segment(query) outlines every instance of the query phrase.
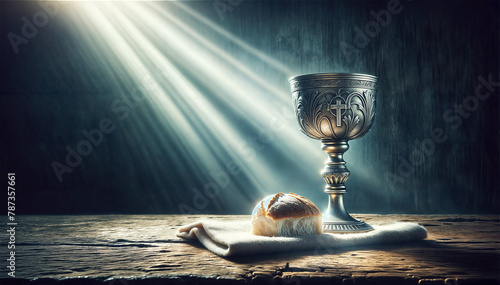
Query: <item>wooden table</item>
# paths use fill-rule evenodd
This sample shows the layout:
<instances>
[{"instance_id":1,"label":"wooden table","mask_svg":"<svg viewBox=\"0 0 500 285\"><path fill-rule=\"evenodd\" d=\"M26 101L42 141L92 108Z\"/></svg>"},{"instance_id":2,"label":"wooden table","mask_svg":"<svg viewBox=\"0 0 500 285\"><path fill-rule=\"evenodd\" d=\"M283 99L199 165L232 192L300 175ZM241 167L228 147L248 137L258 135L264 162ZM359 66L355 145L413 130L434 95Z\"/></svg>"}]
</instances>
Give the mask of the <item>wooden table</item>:
<instances>
[{"instance_id":1,"label":"wooden table","mask_svg":"<svg viewBox=\"0 0 500 285\"><path fill-rule=\"evenodd\" d=\"M224 259L211 253L195 242L188 242L175 237L174 233L182 225L201 219L234 220L248 220L249 216L125 215L101 216L18 216L16 231L16 279L8 278L5 259L8 255L4 233L0 252L2 261L0 284L212 284L418 284L500 284L500 217L496 215L353 215L373 224L388 223L394 221L407 221L418 222L429 230L429 239L420 242L350 248L282 253Z\"/></svg>"}]
</instances>

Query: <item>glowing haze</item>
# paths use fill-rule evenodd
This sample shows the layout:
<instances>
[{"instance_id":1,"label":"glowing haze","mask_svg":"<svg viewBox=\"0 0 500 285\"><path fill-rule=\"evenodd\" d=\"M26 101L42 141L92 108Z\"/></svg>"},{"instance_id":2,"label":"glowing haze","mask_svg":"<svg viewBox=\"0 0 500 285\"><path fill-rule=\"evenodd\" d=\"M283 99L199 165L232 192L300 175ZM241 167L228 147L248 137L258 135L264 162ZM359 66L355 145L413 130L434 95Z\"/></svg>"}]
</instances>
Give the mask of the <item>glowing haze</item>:
<instances>
[{"instance_id":1,"label":"glowing haze","mask_svg":"<svg viewBox=\"0 0 500 285\"><path fill-rule=\"evenodd\" d=\"M204 209L207 197L227 204L221 208L239 209L239 205L246 205L268 194L279 192L300 191L283 168L293 165L295 171L310 173L311 169L318 173L322 162L326 157L319 149L319 142L312 141L299 132L296 124L286 78L296 74L283 65L237 38L184 4L177 2L167 6L152 2L148 3L126 2L76 2L64 7L67 17L91 52L96 64L106 63L103 68L116 80L113 84L140 104L149 104L154 111L143 121L135 122L133 128L127 130L130 136L142 136L146 131L148 136L168 137L164 144L157 147L169 148L170 143L181 147L181 152L171 153L167 159L180 166L188 164L199 171L186 174L186 178L205 182L203 186L194 189L155 189L151 195L159 195L162 199L169 200L174 197L186 197L185 203L168 205L179 208L181 212ZM276 86L263 74L253 68L257 63L285 80L284 85ZM233 44L237 47L233 55L219 47ZM157 172L159 177L169 174L169 169L150 169ZM121 107L117 104L111 108L119 113ZM269 152L275 153L269 160L265 154ZM157 159L152 155L148 159ZM318 182L322 178L317 174Z\"/></svg>"}]
</instances>

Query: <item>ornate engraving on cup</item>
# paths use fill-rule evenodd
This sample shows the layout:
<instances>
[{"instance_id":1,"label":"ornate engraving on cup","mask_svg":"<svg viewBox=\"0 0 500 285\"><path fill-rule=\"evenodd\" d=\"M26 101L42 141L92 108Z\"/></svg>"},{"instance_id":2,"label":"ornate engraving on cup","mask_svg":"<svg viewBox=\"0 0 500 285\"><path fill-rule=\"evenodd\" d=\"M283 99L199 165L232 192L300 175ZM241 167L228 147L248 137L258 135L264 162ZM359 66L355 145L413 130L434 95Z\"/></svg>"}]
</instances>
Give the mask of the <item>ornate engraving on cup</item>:
<instances>
[{"instance_id":1,"label":"ornate engraving on cup","mask_svg":"<svg viewBox=\"0 0 500 285\"><path fill-rule=\"evenodd\" d=\"M326 182L325 192L329 194L329 203L328 208L323 214L324 231L341 232L371 231L372 227L362 221L352 218L344 208L342 195L346 192L344 185L350 175L343 159L343 154L350 147L346 141L359 138L366 134L373 124L375 113L375 96L377 85L377 78L370 75L358 74L327 73L323 74L313 74L297 76L290 79L293 101L298 122L301 131L311 138L321 140L323 144L322 149L330 156L321 174Z\"/></svg>"},{"instance_id":2,"label":"ornate engraving on cup","mask_svg":"<svg viewBox=\"0 0 500 285\"><path fill-rule=\"evenodd\" d=\"M366 134L373 122L375 114L374 109L375 99L373 90L355 91L349 91L343 88L333 89L329 88L324 90L311 90L295 91L294 98L297 118L302 131L311 138L318 139L334 139L338 140L342 139L349 140L358 138Z\"/></svg>"}]
</instances>

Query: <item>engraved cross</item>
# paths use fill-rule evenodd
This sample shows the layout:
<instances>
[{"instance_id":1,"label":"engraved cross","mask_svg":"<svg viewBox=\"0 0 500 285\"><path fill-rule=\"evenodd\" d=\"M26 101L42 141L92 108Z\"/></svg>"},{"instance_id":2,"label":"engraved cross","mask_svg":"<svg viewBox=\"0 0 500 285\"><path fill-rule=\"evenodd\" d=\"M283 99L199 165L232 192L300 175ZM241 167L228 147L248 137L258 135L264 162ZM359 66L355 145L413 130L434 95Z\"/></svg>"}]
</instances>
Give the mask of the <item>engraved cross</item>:
<instances>
[{"instance_id":1,"label":"engraved cross","mask_svg":"<svg viewBox=\"0 0 500 285\"><path fill-rule=\"evenodd\" d=\"M340 127L341 125L341 121L342 109L346 110L347 108L348 107L344 104L341 104L341 101L336 99L335 104L331 105L330 103L329 109L330 111L335 110L336 110L335 114L336 118L336 123L337 127Z\"/></svg>"}]
</instances>

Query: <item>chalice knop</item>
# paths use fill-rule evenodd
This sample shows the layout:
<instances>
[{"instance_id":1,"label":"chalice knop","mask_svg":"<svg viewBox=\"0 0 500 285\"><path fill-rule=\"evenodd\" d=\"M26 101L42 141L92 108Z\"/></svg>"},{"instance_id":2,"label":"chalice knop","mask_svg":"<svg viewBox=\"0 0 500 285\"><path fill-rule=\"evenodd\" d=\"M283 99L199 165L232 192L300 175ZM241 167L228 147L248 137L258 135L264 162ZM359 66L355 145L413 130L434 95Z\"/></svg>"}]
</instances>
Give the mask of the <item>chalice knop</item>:
<instances>
[{"instance_id":1,"label":"chalice knop","mask_svg":"<svg viewBox=\"0 0 500 285\"><path fill-rule=\"evenodd\" d=\"M327 232L355 232L368 231L374 229L369 225L361 220L353 219L346 210L343 203L343 195L346 191L345 183L350 174L342 155L349 149L348 141L359 138L366 134L372 125L375 117L375 95L377 87L377 78L371 75L348 73L320 73L296 76L289 79L296 115L301 131L311 138L321 140L323 149L329 156L325 166L321 173L327 184L324 191L330 196L327 210L323 212L323 230Z\"/></svg>"}]
</instances>

